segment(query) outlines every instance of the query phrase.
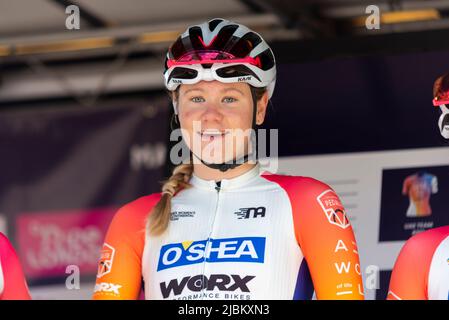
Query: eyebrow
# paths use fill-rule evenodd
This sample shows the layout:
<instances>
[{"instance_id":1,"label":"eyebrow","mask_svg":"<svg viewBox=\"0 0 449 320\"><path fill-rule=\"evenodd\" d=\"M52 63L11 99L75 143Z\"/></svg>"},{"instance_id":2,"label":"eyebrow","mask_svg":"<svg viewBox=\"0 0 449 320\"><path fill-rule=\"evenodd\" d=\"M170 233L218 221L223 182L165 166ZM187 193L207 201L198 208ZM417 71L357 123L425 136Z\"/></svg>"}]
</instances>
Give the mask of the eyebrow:
<instances>
[{"instance_id":1,"label":"eyebrow","mask_svg":"<svg viewBox=\"0 0 449 320\"><path fill-rule=\"evenodd\" d=\"M240 90L236 88L226 88L220 91L224 93L225 93L229 91L236 91L242 95L244 95L244 93ZM195 91L199 91L203 92L206 91L202 88L193 88L186 90L184 93L184 95L190 92Z\"/></svg>"},{"instance_id":2,"label":"eyebrow","mask_svg":"<svg viewBox=\"0 0 449 320\"><path fill-rule=\"evenodd\" d=\"M244 95L244 93L240 90L236 88L227 88L222 91L224 92L232 91L236 91L238 92L242 95Z\"/></svg>"},{"instance_id":3,"label":"eyebrow","mask_svg":"<svg viewBox=\"0 0 449 320\"><path fill-rule=\"evenodd\" d=\"M186 94L192 91L203 91L204 93L204 89L200 88L192 88L187 90L183 93Z\"/></svg>"}]
</instances>

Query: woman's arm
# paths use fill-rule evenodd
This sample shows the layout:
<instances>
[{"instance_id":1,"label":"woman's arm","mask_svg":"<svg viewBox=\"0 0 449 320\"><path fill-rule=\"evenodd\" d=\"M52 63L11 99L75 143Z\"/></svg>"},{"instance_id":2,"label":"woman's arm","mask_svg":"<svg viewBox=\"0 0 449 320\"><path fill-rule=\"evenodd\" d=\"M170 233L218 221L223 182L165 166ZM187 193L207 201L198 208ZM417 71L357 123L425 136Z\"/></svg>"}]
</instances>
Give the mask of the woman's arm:
<instances>
[{"instance_id":1,"label":"woman's arm","mask_svg":"<svg viewBox=\"0 0 449 320\"><path fill-rule=\"evenodd\" d=\"M344 208L335 192L327 185L313 178L277 175L266 175L265 178L277 183L286 191L290 201L293 216L295 236L305 258L312 280L317 299L364 299L361 271L355 237Z\"/></svg>"},{"instance_id":2,"label":"woman's arm","mask_svg":"<svg viewBox=\"0 0 449 320\"><path fill-rule=\"evenodd\" d=\"M27 300L31 299L26 282L26 281L20 262L14 249L8 239L0 232L0 300Z\"/></svg>"},{"instance_id":3,"label":"woman's arm","mask_svg":"<svg viewBox=\"0 0 449 320\"><path fill-rule=\"evenodd\" d=\"M317 299L364 299L361 270L355 237L344 207L336 193L326 184L311 178L301 178L297 184L294 214L296 235L308 265L314 286Z\"/></svg>"},{"instance_id":4,"label":"woman's arm","mask_svg":"<svg viewBox=\"0 0 449 320\"><path fill-rule=\"evenodd\" d=\"M434 253L436 249L443 239L447 237L448 233L446 228L442 227L433 229L418 234L409 239L402 248L394 266L391 276L387 300L425 300L429 299L428 294L428 285L429 273Z\"/></svg>"},{"instance_id":5,"label":"woman's arm","mask_svg":"<svg viewBox=\"0 0 449 320\"><path fill-rule=\"evenodd\" d=\"M142 267L141 262L145 240L145 225L146 219L153 206L157 200L155 196L147 196L138 199L124 206L117 212L112 221L108 230L102 250L98 268L97 278L93 296L93 299L100 300L113 300L138 299L140 294L142 279Z\"/></svg>"}]
</instances>

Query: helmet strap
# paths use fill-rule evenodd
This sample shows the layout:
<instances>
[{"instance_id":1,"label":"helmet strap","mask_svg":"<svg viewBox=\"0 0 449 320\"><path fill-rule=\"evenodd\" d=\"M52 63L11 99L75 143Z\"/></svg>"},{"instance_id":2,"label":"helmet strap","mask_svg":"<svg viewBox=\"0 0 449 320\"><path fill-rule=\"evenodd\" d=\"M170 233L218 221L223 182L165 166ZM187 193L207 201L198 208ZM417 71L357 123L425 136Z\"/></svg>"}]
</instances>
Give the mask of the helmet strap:
<instances>
[{"instance_id":1,"label":"helmet strap","mask_svg":"<svg viewBox=\"0 0 449 320\"><path fill-rule=\"evenodd\" d=\"M449 139L449 110L446 105L440 105L440 110L441 108L442 113L440 116L438 123L441 135L446 139Z\"/></svg>"}]
</instances>

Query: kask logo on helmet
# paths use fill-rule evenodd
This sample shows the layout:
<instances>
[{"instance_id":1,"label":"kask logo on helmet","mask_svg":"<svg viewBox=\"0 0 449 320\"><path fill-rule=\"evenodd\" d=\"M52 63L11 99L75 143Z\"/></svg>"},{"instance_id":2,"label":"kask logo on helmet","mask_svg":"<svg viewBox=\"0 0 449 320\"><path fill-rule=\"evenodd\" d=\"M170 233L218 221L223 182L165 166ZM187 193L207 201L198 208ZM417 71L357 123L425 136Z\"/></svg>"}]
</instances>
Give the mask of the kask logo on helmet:
<instances>
[{"instance_id":1,"label":"kask logo on helmet","mask_svg":"<svg viewBox=\"0 0 449 320\"><path fill-rule=\"evenodd\" d=\"M265 245L266 239L263 237L238 237L240 238L209 239L197 241L185 241L181 243L175 243L162 246L160 252L157 271L165 270L166 269L205 262L215 263L226 262L239 262L264 263Z\"/></svg>"},{"instance_id":2,"label":"kask logo on helmet","mask_svg":"<svg viewBox=\"0 0 449 320\"><path fill-rule=\"evenodd\" d=\"M245 77L238 77L238 82L242 82L251 81L252 77L251 76L247 76Z\"/></svg>"}]
</instances>

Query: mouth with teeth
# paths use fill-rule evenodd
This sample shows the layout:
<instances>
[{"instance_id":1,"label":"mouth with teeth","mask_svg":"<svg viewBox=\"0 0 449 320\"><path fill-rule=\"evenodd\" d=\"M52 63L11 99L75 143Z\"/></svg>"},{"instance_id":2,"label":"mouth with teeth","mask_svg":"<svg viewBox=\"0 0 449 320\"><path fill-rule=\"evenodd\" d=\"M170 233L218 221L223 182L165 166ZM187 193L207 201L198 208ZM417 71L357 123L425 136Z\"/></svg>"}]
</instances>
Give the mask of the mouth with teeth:
<instances>
[{"instance_id":1,"label":"mouth with teeth","mask_svg":"<svg viewBox=\"0 0 449 320\"><path fill-rule=\"evenodd\" d=\"M205 131L197 132L201 139L201 141L213 141L216 139L223 138L229 133L227 132L216 130L203 130Z\"/></svg>"}]
</instances>

